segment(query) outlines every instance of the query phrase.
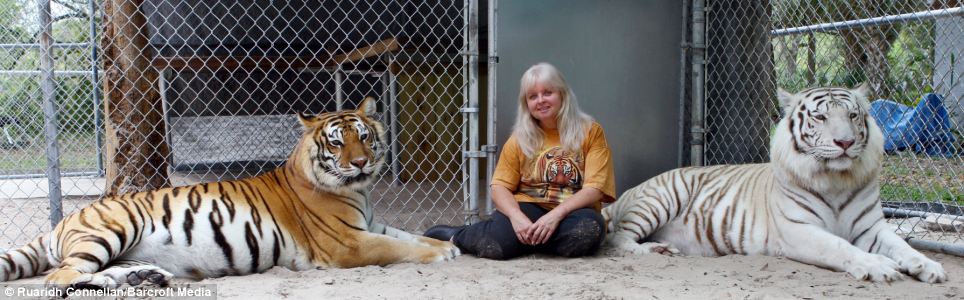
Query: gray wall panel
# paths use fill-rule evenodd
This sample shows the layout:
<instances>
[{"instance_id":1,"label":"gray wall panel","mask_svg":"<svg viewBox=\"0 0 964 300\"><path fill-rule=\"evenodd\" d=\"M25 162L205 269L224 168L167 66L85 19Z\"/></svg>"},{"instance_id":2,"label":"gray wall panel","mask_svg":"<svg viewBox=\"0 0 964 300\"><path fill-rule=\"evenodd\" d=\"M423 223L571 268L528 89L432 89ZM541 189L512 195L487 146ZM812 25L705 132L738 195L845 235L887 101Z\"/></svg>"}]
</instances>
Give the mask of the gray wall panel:
<instances>
[{"instance_id":1,"label":"gray wall panel","mask_svg":"<svg viewBox=\"0 0 964 300\"><path fill-rule=\"evenodd\" d=\"M543 61L554 64L563 72L576 94L583 109L595 117L604 128L614 156L618 194L657 174L677 166L679 99L681 1L624 1L528 0L524 1L499 1L497 30L500 61L498 66L497 123L498 142L501 146L510 135L516 112L520 76L530 65Z\"/></svg>"}]
</instances>

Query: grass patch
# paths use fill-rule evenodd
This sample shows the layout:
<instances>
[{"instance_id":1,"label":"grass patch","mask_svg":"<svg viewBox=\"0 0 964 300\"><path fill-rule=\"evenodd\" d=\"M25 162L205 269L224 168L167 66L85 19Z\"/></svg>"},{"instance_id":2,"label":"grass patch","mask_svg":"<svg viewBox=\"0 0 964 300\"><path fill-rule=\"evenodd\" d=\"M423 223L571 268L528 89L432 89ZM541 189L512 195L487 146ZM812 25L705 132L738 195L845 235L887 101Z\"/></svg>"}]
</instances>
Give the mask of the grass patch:
<instances>
[{"instance_id":1,"label":"grass patch","mask_svg":"<svg viewBox=\"0 0 964 300\"><path fill-rule=\"evenodd\" d=\"M949 203L964 205L964 165L961 157L942 158L907 152L899 152L885 156L881 176L881 200L888 201L932 202Z\"/></svg>"},{"instance_id":2,"label":"grass patch","mask_svg":"<svg viewBox=\"0 0 964 300\"><path fill-rule=\"evenodd\" d=\"M47 160L44 146L41 141L36 143L27 143L17 147L0 148L0 174L43 174L47 167ZM95 171L97 167L98 154L95 148L93 135L81 135L63 139L59 144L60 160L60 168L62 172Z\"/></svg>"},{"instance_id":3,"label":"grass patch","mask_svg":"<svg viewBox=\"0 0 964 300\"><path fill-rule=\"evenodd\" d=\"M959 205L964 205L964 194L959 192L955 193L953 190L929 186L925 187L894 184L881 184L880 197L881 201L914 202L932 202L953 203Z\"/></svg>"}]
</instances>

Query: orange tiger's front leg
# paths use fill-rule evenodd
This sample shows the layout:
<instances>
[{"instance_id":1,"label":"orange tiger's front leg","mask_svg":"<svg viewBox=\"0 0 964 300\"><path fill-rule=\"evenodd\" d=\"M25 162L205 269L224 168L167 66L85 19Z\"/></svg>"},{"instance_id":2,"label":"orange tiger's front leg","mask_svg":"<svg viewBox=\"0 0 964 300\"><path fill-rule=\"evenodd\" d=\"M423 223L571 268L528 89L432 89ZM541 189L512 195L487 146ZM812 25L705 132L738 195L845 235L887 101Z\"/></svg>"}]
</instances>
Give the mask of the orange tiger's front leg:
<instances>
[{"instance_id":1,"label":"orange tiger's front leg","mask_svg":"<svg viewBox=\"0 0 964 300\"><path fill-rule=\"evenodd\" d=\"M80 288L83 287L105 287L112 288L117 286L117 282L109 277L99 274L95 274L111 259L107 249L99 243L92 241L82 241L70 246L62 254L64 258L60 266L47 276L45 281L48 286L62 289L71 286ZM91 237L90 240L103 240L96 237Z\"/></svg>"},{"instance_id":2,"label":"orange tiger's front leg","mask_svg":"<svg viewBox=\"0 0 964 300\"><path fill-rule=\"evenodd\" d=\"M99 288L113 288L128 281L120 276L110 276L114 273L101 273L105 269L113 266L117 258L139 243L143 227L143 219L123 219L117 217L125 215L135 218L135 214L128 210L129 204L116 198L105 198L63 219L53 232L62 234L51 234L51 256L60 260L59 264L54 261L50 262L56 268L44 278L47 285L57 288L76 287Z\"/></svg>"},{"instance_id":3,"label":"orange tiger's front leg","mask_svg":"<svg viewBox=\"0 0 964 300\"><path fill-rule=\"evenodd\" d=\"M383 266L396 263L404 262L431 263L450 260L458 255L458 248L448 242L440 242L441 246L428 245L415 241L407 241L385 235L377 234L364 231L355 231L351 236L356 242L347 252L335 257L335 264L340 267L357 267L369 265L378 265Z\"/></svg>"},{"instance_id":4,"label":"orange tiger's front leg","mask_svg":"<svg viewBox=\"0 0 964 300\"><path fill-rule=\"evenodd\" d=\"M421 243L426 246L447 248L454 252L456 257L461 254L460 250L456 247L451 242L443 241L418 235L414 235L402 230L378 223L373 223L369 228L369 232L376 233L380 233L390 237L406 241L412 241Z\"/></svg>"}]
</instances>

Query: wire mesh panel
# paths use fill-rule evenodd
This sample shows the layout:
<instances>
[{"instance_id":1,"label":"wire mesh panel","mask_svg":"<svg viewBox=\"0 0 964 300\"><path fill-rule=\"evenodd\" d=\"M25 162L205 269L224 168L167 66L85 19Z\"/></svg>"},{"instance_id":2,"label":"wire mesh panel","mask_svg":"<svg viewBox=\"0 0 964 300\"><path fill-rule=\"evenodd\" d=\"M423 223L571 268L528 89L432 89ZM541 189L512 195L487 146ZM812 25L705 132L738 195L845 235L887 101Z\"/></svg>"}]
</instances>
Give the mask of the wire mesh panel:
<instances>
[{"instance_id":1,"label":"wire mesh panel","mask_svg":"<svg viewBox=\"0 0 964 300\"><path fill-rule=\"evenodd\" d=\"M0 242L0 248L23 243L50 228L50 210L47 155L48 133L57 131L56 139L59 149L59 178L51 179L60 183L63 209L70 211L89 203L90 195L99 195L103 189L102 180L97 178L100 173L100 151L98 145L98 124L95 116L97 103L94 92L98 82L94 74L92 16L90 2L83 0L54 0L47 11L50 17L51 30L45 30L40 21L40 8L37 1L15 0L0 2L0 78ZM51 127L45 126L44 104L49 98L58 114ZM56 62L50 66L45 65L43 52ZM50 35L52 43L40 43L45 33ZM48 96L42 91L45 84L53 88ZM44 77L46 71L52 71L53 77Z\"/></svg>"},{"instance_id":2,"label":"wire mesh panel","mask_svg":"<svg viewBox=\"0 0 964 300\"><path fill-rule=\"evenodd\" d=\"M779 118L774 92L778 86L792 92L815 86L852 86L865 81L871 88L872 114L884 130L886 155L881 176L881 196L888 214L899 218L893 219L902 235L948 243L964 244L961 231L964 226L964 159L962 153L964 122L964 84L960 80L964 65L959 61L964 48L964 12L959 1L947 0L930 1L908 0L871 1L867 0L821 1L773 0L768 2L742 1L708 1L706 77L706 147L704 155L707 164L762 162L768 160L768 141L774 124Z\"/></svg>"},{"instance_id":3,"label":"wire mesh panel","mask_svg":"<svg viewBox=\"0 0 964 300\"><path fill-rule=\"evenodd\" d=\"M300 136L302 130L295 113L318 113L355 108L366 95L377 98L377 118L385 124L390 148L386 169L380 174L371 194L377 221L408 230L420 231L435 223L463 223L463 174L467 124L459 108L466 106L467 64L465 58L467 41L467 0L428 1L392 0L362 1L194 1L172 0L53 0L51 6L57 111L64 214L74 211L105 193L112 194L255 176L282 165ZM6 44L31 44L20 48L10 45L0 49L0 121L3 125L0 167L3 188L0 192L0 249L23 243L49 228L44 126L37 33L40 28L36 0L0 1L12 9L0 9L0 23L16 30L0 31L0 40Z\"/></svg>"}]
</instances>

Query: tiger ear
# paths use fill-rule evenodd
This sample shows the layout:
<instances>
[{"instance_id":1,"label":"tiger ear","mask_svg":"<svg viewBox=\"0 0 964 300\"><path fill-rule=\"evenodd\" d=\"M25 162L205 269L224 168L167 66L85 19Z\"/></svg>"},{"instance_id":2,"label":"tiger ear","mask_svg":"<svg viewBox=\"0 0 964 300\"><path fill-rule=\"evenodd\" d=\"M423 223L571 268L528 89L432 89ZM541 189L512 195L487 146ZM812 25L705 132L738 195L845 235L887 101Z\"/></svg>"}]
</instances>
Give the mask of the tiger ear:
<instances>
[{"instance_id":1,"label":"tiger ear","mask_svg":"<svg viewBox=\"0 0 964 300\"><path fill-rule=\"evenodd\" d=\"M370 116L376 112L376 107L377 101L373 96L368 96L363 100L362 100L357 109L356 112L361 115Z\"/></svg>"},{"instance_id":2,"label":"tiger ear","mask_svg":"<svg viewBox=\"0 0 964 300\"><path fill-rule=\"evenodd\" d=\"M777 95L778 100L781 108L785 115L787 114L796 106L799 101L794 93L792 94L783 89L778 86Z\"/></svg>"},{"instance_id":3,"label":"tiger ear","mask_svg":"<svg viewBox=\"0 0 964 300\"><path fill-rule=\"evenodd\" d=\"M859 101L864 104L869 105L869 99L871 92L868 82L862 82L853 88L852 91Z\"/></svg>"},{"instance_id":4,"label":"tiger ear","mask_svg":"<svg viewBox=\"0 0 964 300\"><path fill-rule=\"evenodd\" d=\"M304 127L308 128L312 127L319 122L320 118L318 116L299 112L298 115L299 120Z\"/></svg>"}]
</instances>

